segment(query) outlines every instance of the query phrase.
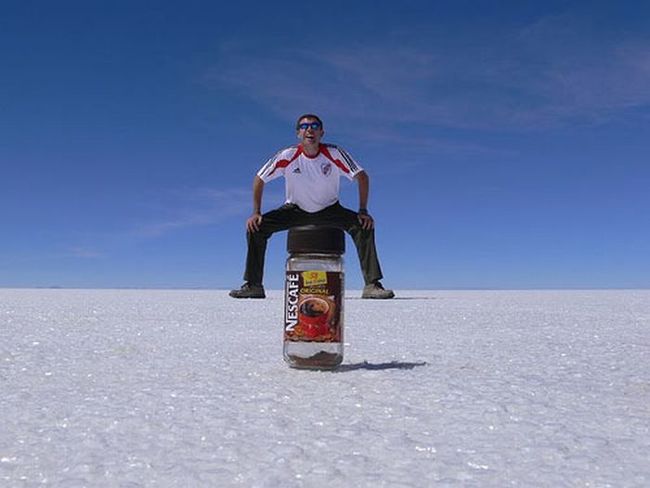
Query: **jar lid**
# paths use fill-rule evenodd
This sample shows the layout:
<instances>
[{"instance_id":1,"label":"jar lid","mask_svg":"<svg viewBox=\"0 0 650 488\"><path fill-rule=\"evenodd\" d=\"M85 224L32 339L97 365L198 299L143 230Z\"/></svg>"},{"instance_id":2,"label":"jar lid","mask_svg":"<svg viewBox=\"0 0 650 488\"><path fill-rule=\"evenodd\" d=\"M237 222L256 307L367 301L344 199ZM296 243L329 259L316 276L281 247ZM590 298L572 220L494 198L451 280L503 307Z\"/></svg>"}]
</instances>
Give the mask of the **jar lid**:
<instances>
[{"instance_id":1,"label":"jar lid","mask_svg":"<svg viewBox=\"0 0 650 488\"><path fill-rule=\"evenodd\" d=\"M290 254L299 253L338 254L343 254L345 251L345 236L343 230L339 228L314 225L294 227L289 229L287 239L287 250Z\"/></svg>"}]
</instances>

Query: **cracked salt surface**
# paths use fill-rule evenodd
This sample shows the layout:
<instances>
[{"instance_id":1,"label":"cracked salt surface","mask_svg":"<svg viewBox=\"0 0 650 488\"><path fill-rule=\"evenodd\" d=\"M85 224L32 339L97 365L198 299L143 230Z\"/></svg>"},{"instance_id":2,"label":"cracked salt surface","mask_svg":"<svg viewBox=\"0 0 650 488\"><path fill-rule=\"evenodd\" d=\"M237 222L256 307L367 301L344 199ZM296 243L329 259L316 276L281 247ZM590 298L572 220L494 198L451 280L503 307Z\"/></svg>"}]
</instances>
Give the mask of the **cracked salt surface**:
<instances>
[{"instance_id":1,"label":"cracked salt surface","mask_svg":"<svg viewBox=\"0 0 650 488\"><path fill-rule=\"evenodd\" d=\"M336 373L288 369L281 358L282 292L270 292L267 301L237 301L218 291L0 290L0 486L297 486L526 486L650 486L650 291L400 291L397 301L346 300L346 347L344 364Z\"/></svg>"}]
</instances>

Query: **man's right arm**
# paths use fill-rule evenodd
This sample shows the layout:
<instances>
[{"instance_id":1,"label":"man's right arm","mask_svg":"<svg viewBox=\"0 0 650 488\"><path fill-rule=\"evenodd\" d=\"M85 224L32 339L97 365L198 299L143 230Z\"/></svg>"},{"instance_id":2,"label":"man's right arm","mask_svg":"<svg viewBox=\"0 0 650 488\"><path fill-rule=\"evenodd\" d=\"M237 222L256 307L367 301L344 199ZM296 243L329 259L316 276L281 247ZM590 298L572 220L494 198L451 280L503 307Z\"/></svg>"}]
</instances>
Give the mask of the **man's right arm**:
<instances>
[{"instance_id":1,"label":"man's right arm","mask_svg":"<svg viewBox=\"0 0 650 488\"><path fill-rule=\"evenodd\" d=\"M257 175L255 175L253 183L253 212L247 220L246 224L247 232L257 232L262 221L261 209L262 205L262 199L264 187L264 181Z\"/></svg>"}]
</instances>

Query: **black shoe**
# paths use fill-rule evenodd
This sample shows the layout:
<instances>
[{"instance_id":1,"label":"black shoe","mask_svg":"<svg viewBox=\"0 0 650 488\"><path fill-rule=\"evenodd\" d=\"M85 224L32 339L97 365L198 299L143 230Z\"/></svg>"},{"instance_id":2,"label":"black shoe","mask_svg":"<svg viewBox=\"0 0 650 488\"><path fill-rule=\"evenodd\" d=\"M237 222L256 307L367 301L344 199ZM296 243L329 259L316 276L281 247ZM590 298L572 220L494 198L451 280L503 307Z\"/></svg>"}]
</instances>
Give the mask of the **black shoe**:
<instances>
[{"instance_id":1,"label":"black shoe","mask_svg":"<svg viewBox=\"0 0 650 488\"><path fill-rule=\"evenodd\" d=\"M262 285L254 285L247 282L242 285L240 289L231 290L229 295L234 298L251 298L264 299L266 294Z\"/></svg>"},{"instance_id":2,"label":"black shoe","mask_svg":"<svg viewBox=\"0 0 650 488\"><path fill-rule=\"evenodd\" d=\"M392 290L386 290L378 280L364 287L361 298L368 299L390 299L394 298L395 294Z\"/></svg>"}]
</instances>

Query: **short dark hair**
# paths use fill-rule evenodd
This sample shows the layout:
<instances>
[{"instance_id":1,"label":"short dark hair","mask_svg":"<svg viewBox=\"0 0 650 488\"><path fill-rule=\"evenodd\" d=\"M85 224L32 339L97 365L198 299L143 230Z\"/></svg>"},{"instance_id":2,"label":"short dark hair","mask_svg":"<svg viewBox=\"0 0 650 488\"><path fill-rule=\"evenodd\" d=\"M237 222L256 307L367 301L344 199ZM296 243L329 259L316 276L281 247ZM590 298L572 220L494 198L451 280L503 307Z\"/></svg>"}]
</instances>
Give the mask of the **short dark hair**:
<instances>
[{"instance_id":1,"label":"short dark hair","mask_svg":"<svg viewBox=\"0 0 650 488\"><path fill-rule=\"evenodd\" d=\"M314 119L320 123L322 129L323 127L323 123L322 121L317 115L308 113L309 114L304 114L299 117L296 122L296 130L299 130L300 121L305 118L307 118Z\"/></svg>"}]
</instances>

